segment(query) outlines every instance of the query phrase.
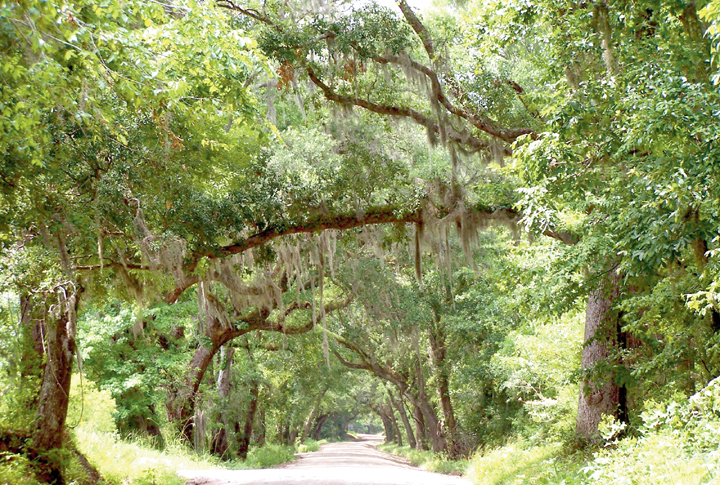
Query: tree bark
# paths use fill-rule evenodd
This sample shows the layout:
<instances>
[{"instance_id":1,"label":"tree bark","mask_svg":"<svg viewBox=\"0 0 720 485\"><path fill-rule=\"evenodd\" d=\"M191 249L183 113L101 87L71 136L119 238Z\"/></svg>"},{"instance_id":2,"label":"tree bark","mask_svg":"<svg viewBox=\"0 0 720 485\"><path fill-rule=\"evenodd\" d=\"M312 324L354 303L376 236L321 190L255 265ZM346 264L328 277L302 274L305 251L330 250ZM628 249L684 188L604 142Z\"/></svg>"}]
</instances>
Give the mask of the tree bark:
<instances>
[{"instance_id":1,"label":"tree bark","mask_svg":"<svg viewBox=\"0 0 720 485\"><path fill-rule=\"evenodd\" d=\"M247 412L245 418L244 426L242 435L238 439L238 458L245 459L249 450L249 446L252 434L253 426L258 406L259 390L259 384L257 378L253 376L250 383L250 399ZM248 360L251 366L253 366L253 356L249 344L247 347Z\"/></svg>"},{"instance_id":2,"label":"tree bark","mask_svg":"<svg viewBox=\"0 0 720 485\"><path fill-rule=\"evenodd\" d=\"M226 345L221 348L220 355L221 364L218 372L217 385L218 393L224 406L230 391L231 375L231 369L233 364L234 348ZM228 448L228 417L224 407L219 413L221 422L223 426L221 428L214 431L211 444L211 453L225 459Z\"/></svg>"},{"instance_id":3,"label":"tree bark","mask_svg":"<svg viewBox=\"0 0 720 485\"><path fill-rule=\"evenodd\" d=\"M435 322L429 333L429 338L432 361L435 368L435 380L438 394L444 418L443 422L439 425L438 434L442 433L446 441L446 452L451 459L455 459L461 454L460 445L457 435L457 424L450 395L449 373L447 368L446 359L446 342L445 335L440 316L439 309L435 309Z\"/></svg>"},{"instance_id":4,"label":"tree bark","mask_svg":"<svg viewBox=\"0 0 720 485\"><path fill-rule=\"evenodd\" d=\"M304 442L309 436L316 415L320 408L322 400L328 389L329 388L324 388L317 398L315 403L308 417L304 426L303 431L301 438L301 442Z\"/></svg>"},{"instance_id":5,"label":"tree bark","mask_svg":"<svg viewBox=\"0 0 720 485\"><path fill-rule=\"evenodd\" d=\"M429 436L432 447L434 452L439 453L447 449L447 445L441 430L437 416L425 392L425 386L423 374L422 362L418 351L416 369L418 393L416 400L419 407L422 413L425 426Z\"/></svg>"},{"instance_id":6,"label":"tree bark","mask_svg":"<svg viewBox=\"0 0 720 485\"><path fill-rule=\"evenodd\" d=\"M613 305L619 294L619 278L614 269L605 279L600 287L589 295L587 304L584 341L585 345L582 351L582 369L584 373L591 372L598 364L607 360L612 346L617 344L617 336L618 314L613 309ZM610 375L601 376L600 382L587 377L581 382L578 411L576 426L576 432L579 438L589 442L595 442L598 438L598 427L603 415L618 416L620 401L620 390Z\"/></svg>"},{"instance_id":7,"label":"tree bark","mask_svg":"<svg viewBox=\"0 0 720 485\"><path fill-rule=\"evenodd\" d=\"M396 442L398 446L403 446L402 435L395 415L393 406L391 402L388 402L386 407L386 412L391 422L393 430L394 437L394 441Z\"/></svg>"},{"instance_id":8,"label":"tree bark","mask_svg":"<svg viewBox=\"0 0 720 485\"><path fill-rule=\"evenodd\" d=\"M417 448L417 444L406 412L404 406L402 402L402 398L396 399L395 398L392 392L388 388L388 393L392 404L397 410L403 423L404 428L405 428L409 446L412 448Z\"/></svg>"},{"instance_id":9,"label":"tree bark","mask_svg":"<svg viewBox=\"0 0 720 485\"><path fill-rule=\"evenodd\" d=\"M47 453L62 447L65 436L65 423L68 409L73 359L75 348L75 325L78 295L74 293L67 297L64 288L58 288L59 303L47 311L43 328L46 346L46 358L38 401L38 406L32 439L33 447L40 454L39 461L40 479L47 483L64 484L61 463Z\"/></svg>"},{"instance_id":10,"label":"tree bark","mask_svg":"<svg viewBox=\"0 0 720 485\"><path fill-rule=\"evenodd\" d=\"M425 424L423 415L422 411L419 406L413 402L414 420L416 428L417 442L417 450L428 450L428 444L431 440L427 428Z\"/></svg>"},{"instance_id":11,"label":"tree bark","mask_svg":"<svg viewBox=\"0 0 720 485\"><path fill-rule=\"evenodd\" d=\"M383 424L385 434L385 438L384 442L389 443L395 440L395 435L393 425L390 418L382 407L377 407L379 408L375 408L376 413L380 416Z\"/></svg>"},{"instance_id":12,"label":"tree bark","mask_svg":"<svg viewBox=\"0 0 720 485\"><path fill-rule=\"evenodd\" d=\"M312 439L316 440L322 439L321 438L322 429L329 416L330 415L324 414L317 418L312 434Z\"/></svg>"},{"instance_id":13,"label":"tree bark","mask_svg":"<svg viewBox=\"0 0 720 485\"><path fill-rule=\"evenodd\" d=\"M259 401L258 403L258 410L256 413L256 422L254 423L255 429L253 433L255 440L256 444L261 447L265 445L266 441L265 411L259 406Z\"/></svg>"},{"instance_id":14,"label":"tree bark","mask_svg":"<svg viewBox=\"0 0 720 485\"><path fill-rule=\"evenodd\" d=\"M419 401L420 409L421 409L428 434L430 438L434 452L439 453L447 450L447 445L435 411L430 403L424 395Z\"/></svg>"},{"instance_id":15,"label":"tree bark","mask_svg":"<svg viewBox=\"0 0 720 485\"><path fill-rule=\"evenodd\" d=\"M219 346L207 347L199 345L192 358L189 366L189 370L179 388L171 388L168 393L168 397L166 403L167 412L169 421L173 421L179 424L181 433L188 443L193 443L193 422L195 398L200 384Z\"/></svg>"}]
</instances>

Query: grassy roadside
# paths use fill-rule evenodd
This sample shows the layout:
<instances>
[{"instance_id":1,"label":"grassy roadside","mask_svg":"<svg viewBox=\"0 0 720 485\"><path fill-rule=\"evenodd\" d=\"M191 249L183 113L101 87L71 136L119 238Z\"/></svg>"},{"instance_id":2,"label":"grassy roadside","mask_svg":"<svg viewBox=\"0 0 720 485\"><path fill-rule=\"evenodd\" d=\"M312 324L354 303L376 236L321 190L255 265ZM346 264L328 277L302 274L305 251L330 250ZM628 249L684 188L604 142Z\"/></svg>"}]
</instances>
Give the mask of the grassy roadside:
<instances>
[{"instance_id":1,"label":"grassy roadside","mask_svg":"<svg viewBox=\"0 0 720 485\"><path fill-rule=\"evenodd\" d=\"M631 429L609 418L600 425L601 443L593 448L579 448L575 442L556 439L543 439L540 433L527 438L519 435L502 446L479 451L469 460L454 462L432 453L389 444L378 446L380 450L409 458L412 463L426 470L444 473L462 473L471 483L486 485L518 485L522 484L555 485L613 485L617 484L660 485L696 485L720 483L720 378L716 378L705 388L688 399L681 395L675 400L659 403L650 401Z\"/></svg>"},{"instance_id":2,"label":"grassy roadside","mask_svg":"<svg viewBox=\"0 0 720 485\"><path fill-rule=\"evenodd\" d=\"M293 447L270 444L260 447L251 448L245 460L222 461L214 456L196 454L171 436L164 436L162 451L157 448L156 444L139 437L130 440L122 439L117 432L113 416L115 404L108 391L100 391L90 383L85 382L82 390L79 389L79 379L75 378L71 394L71 405L68 416L68 428L75 446L97 471L106 485L182 485L186 480L178 476L178 470L240 469L269 468L293 460L295 451L306 452L318 451L323 441L308 440ZM32 465L26 457L10 453L0 453L0 484L23 485L36 485ZM69 450L63 450L62 460L65 464L65 477L68 484L83 485L93 483L90 473L80 462L77 456Z\"/></svg>"},{"instance_id":3,"label":"grassy roadside","mask_svg":"<svg viewBox=\"0 0 720 485\"><path fill-rule=\"evenodd\" d=\"M480 452L471 459L466 476L473 483L487 485L533 484L584 485L638 484L667 485L695 485L720 483L720 378L716 378L705 388L688 399L683 396L665 403L648 402L632 430L609 418L604 420L600 427L602 443L594 449L578 450L572 443L550 442L546 443L532 442L518 438L505 446Z\"/></svg>"},{"instance_id":4,"label":"grassy roadside","mask_svg":"<svg viewBox=\"0 0 720 485\"><path fill-rule=\"evenodd\" d=\"M581 470L593 456L589 453L578 452L568 453L566 447L563 443L555 442L533 445L519 439L504 446L476 454L470 461L466 476L471 482L485 485L514 484L562 484L567 485L583 483L579 481L582 475Z\"/></svg>"},{"instance_id":5,"label":"grassy roadside","mask_svg":"<svg viewBox=\"0 0 720 485\"><path fill-rule=\"evenodd\" d=\"M404 457L410 460L412 464L419 467L424 470L440 473L456 475L463 475L467 468L469 461L465 459L461 460L450 460L442 455L436 454L431 451L416 450L408 446L401 446L391 443L378 445L377 448L381 451Z\"/></svg>"}]
</instances>

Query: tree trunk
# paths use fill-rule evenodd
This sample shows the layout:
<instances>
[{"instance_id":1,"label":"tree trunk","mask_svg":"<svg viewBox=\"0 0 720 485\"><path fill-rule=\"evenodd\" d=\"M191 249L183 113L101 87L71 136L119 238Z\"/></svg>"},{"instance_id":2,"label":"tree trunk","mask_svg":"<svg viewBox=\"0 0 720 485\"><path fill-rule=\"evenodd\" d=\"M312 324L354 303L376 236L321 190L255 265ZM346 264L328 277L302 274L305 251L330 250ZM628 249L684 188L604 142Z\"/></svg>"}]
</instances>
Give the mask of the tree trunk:
<instances>
[{"instance_id":1,"label":"tree trunk","mask_svg":"<svg viewBox=\"0 0 720 485\"><path fill-rule=\"evenodd\" d=\"M391 391L388 388L388 393L392 404L397 410L403 423L404 428L405 428L409 446L412 448L417 448L417 443L414 436L409 420L402 401L402 397L400 395L399 399L395 399L395 398Z\"/></svg>"},{"instance_id":2,"label":"tree trunk","mask_svg":"<svg viewBox=\"0 0 720 485\"><path fill-rule=\"evenodd\" d=\"M193 427L193 446L196 454L203 454L206 450L206 441L207 421L208 421L206 412L200 407L194 407L195 411L193 419L194 426Z\"/></svg>"},{"instance_id":3,"label":"tree trunk","mask_svg":"<svg viewBox=\"0 0 720 485\"><path fill-rule=\"evenodd\" d=\"M330 415L324 414L317 418L312 434L312 438L317 441L321 439L321 435L322 429L329 416Z\"/></svg>"},{"instance_id":4,"label":"tree trunk","mask_svg":"<svg viewBox=\"0 0 720 485\"><path fill-rule=\"evenodd\" d=\"M449 374L445 360L446 354L446 346L445 335L440 318L439 310L435 311L435 324L429 333L429 338L431 354L436 375L435 380L438 394L444 418L439 425L438 434L442 434L446 441L445 445L448 456L452 459L457 458L461 453L459 442L457 438L457 425L450 396Z\"/></svg>"},{"instance_id":5,"label":"tree trunk","mask_svg":"<svg viewBox=\"0 0 720 485\"><path fill-rule=\"evenodd\" d=\"M255 429L253 435L255 438L255 443L261 447L265 445L266 439L265 414L264 410L259 407L259 401L258 404L258 410L256 413L257 418L255 424L254 423Z\"/></svg>"},{"instance_id":6,"label":"tree trunk","mask_svg":"<svg viewBox=\"0 0 720 485\"><path fill-rule=\"evenodd\" d=\"M395 436L393 426L389 416L387 414L380 406L379 408L375 408L376 413L380 416L383 424L385 434L385 438L384 442L387 443L394 441Z\"/></svg>"},{"instance_id":7,"label":"tree trunk","mask_svg":"<svg viewBox=\"0 0 720 485\"><path fill-rule=\"evenodd\" d=\"M286 445L290 445L291 427L290 423L285 422L287 423L282 424L281 429L281 439L280 437L281 444Z\"/></svg>"},{"instance_id":8,"label":"tree trunk","mask_svg":"<svg viewBox=\"0 0 720 485\"><path fill-rule=\"evenodd\" d=\"M437 453L443 452L447 449L446 440L445 440L435 411L425 396L422 396L419 400L420 409L421 409L426 427L426 429L432 444L433 451Z\"/></svg>"},{"instance_id":9,"label":"tree trunk","mask_svg":"<svg viewBox=\"0 0 720 485\"><path fill-rule=\"evenodd\" d=\"M194 354L189 365L188 372L180 384L180 388L172 387L169 391L166 406L169 421L173 421L179 423L181 434L189 443L193 443L193 421L195 400L199 386L211 362L219 347L206 347L200 344Z\"/></svg>"},{"instance_id":10,"label":"tree trunk","mask_svg":"<svg viewBox=\"0 0 720 485\"><path fill-rule=\"evenodd\" d=\"M252 434L256 414L258 406L259 390L259 385L258 380L255 374L255 366L252 351L249 344L246 347L248 359L249 367L253 373L250 380L250 398L244 424L243 433L238 439L238 457L242 459L246 459Z\"/></svg>"},{"instance_id":11,"label":"tree trunk","mask_svg":"<svg viewBox=\"0 0 720 485\"><path fill-rule=\"evenodd\" d=\"M417 450L427 450L430 440L428 432L424 422L423 414L418 404L412 403L413 407L414 415L414 420L416 428L417 446Z\"/></svg>"},{"instance_id":12,"label":"tree trunk","mask_svg":"<svg viewBox=\"0 0 720 485\"><path fill-rule=\"evenodd\" d=\"M308 437L310 433L312 425L315 419L315 417L320 408L322 400L328 389L329 388L325 388L319 395L306 421L301 438L301 443L305 441Z\"/></svg>"},{"instance_id":13,"label":"tree trunk","mask_svg":"<svg viewBox=\"0 0 720 485\"><path fill-rule=\"evenodd\" d=\"M229 425L227 413L224 408L230 391L231 375L231 369L233 364L234 348L225 345L221 348L220 355L221 364L218 373L217 384L217 388L223 408L219 413L220 420L223 426L221 428L214 431L211 444L211 453L224 459L228 458L226 455L228 448L228 425Z\"/></svg>"},{"instance_id":14,"label":"tree trunk","mask_svg":"<svg viewBox=\"0 0 720 485\"><path fill-rule=\"evenodd\" d=\"M242 435L238 440L238 457L242 459L246 459L253 430L253 425L258 406L259 388L257 380L253 379L251 382L250 393L250 400L247 412Z\"/></svg>"},{"instance_id":15,"label":"tree trunk","mask_svg":"<svg viewBox=\"0 0 720 485\"><path fill-rule=\"evenodd\" d=\"M20 296L20 326L22 330L24 343L19 362L13 362L10 366L18 368L20 379L21 386L28 386L30 382L42 379L44 363L43 333L41 319L37 318L35 305L30 296ZM28 410L36 410L38 405L38 398L41 390L38 387L24 396L23 402L18 404Z\"/></svg>"},{"instance_id":16,"label":"tree trunk","mask_svg":"<svg viewBox=\"0 0 720 485\"><path fill-rule=\"evenodd\" d=\"M75 322L78 296L74 294L66 298L62 288L58 293L61 302L52 310L47 312L43 327L46 345L46 358L38 401L38 408L32 438L33 448L40 453L39 462L40 478L43 482L55 484L64 484L60 462L48 453L61 447L65 436L65 423L68 409L73 359L75 347Z\"/></svg>"},{"instance_id":17,"label":"tree trunk","mask_svg":"<svg viewBox=\"0 0 720 485\"><path fill-rule=\"evenodd\" d=\"M425 393L425 388L422 365L419 353L417 353L417 379L418 395L416 401L422 413L425 426L432 444L433 451L439 453L447 449L446 442L443 436L438 420L437 416Z\"/></svg>"},{"instance_id":18,"label":"tree trunk","mask_svg":"<svg viewBox=\"0 0 720 485\"><path fill-rule=\"evenodd\" d=\"M589 295L587 304L584 341L585 345L582 351L582 372L590 372L597 364L607 360L611 346L616 345L618 318L617 312L613 310L613 304L619 293L619 278L616 272L612 271L605 280L602 286ZM587 377L581 382L578 411L576 426L576 433L580 439L591 442L596 441L598 437L598 427L603 415L609 415L617 417L620 403L620 391L610 375L601 376L600 382Z\"/></svg>"},{"instance_id":19,"label":"tree trunk","mask_svg":"<svg viewBox=\"0 0 720 485\"><path fill-rule=\"evenodd\" d=\"M399 446L403 446L402 437L395 415L392 403L387 403L387 413L389 418L390 418L393 429L394 436L394 440Z\"/></svg>"}]
</instances>

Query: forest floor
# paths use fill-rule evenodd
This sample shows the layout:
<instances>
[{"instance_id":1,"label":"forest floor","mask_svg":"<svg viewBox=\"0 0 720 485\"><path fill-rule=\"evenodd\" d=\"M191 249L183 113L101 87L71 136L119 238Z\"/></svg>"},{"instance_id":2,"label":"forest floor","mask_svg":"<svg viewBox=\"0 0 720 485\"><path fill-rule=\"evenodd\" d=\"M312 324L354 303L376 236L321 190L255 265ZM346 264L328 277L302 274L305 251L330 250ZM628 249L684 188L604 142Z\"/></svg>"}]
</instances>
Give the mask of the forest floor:
<instances>
[{"instance_id":1,"label":"forest floor","mask_svg":"<svg viewBox=\"0 0 720 485\"><path fill-rule=\"evenodd\" d=\"M227 470L183 471L179 474L188 479L187 485L335 485L469 485L463 478L422 471L403 458L379 451L375 447L383 441L381 435L367 435L359 434L359 441L324 444L318 452L296 454L296 461L271 469L249 470Z\"/></svg>"}]
</instances>

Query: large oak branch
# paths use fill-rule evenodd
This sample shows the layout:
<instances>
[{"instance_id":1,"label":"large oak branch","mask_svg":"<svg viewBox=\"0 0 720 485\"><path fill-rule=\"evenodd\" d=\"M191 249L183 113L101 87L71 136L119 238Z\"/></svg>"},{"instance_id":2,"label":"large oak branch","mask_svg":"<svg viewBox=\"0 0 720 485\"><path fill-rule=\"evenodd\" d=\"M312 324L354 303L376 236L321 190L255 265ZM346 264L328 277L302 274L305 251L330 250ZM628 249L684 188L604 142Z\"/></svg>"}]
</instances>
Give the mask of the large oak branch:
<instances>
[{"instance_id":1,"label":"large oak branch","mask_svg":"<svg viewBox=\"0 0 720 485\"><path fill-rule=\"evenodd\" d=\"M433 121L430 117L423 114L416 110L405 106L383 105L372 102L366 99L354 96L348 96L339 94L321 80L310 66L306 66L309 77L312 82L323 91L325 98L336 103L349 106L357 106L380 115L401 117L410 119L436 134L440 133L441 129L439 125ZM489 142L476 137L461 133L451 127L446 128L447 137L452 141L466 145L476 150L489 148Z\"/></svg>"}]
</instances>

